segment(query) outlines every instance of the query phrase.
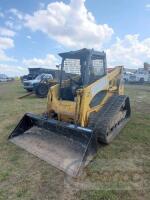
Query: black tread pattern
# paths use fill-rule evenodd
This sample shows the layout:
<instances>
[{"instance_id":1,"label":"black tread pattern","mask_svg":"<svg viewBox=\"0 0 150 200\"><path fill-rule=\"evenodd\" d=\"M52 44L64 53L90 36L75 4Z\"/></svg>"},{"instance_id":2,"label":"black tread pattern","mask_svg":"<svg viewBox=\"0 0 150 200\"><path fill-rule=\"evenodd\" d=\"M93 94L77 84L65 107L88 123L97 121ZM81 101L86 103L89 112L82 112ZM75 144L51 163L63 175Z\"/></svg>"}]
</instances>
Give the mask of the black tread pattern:
<instances>
[{"instance_id":1,"label":"black tread pattern","mask_svg":"<svg viewBox=\"0 0 150 200\"><path fill-rule=\"evenodd\" d=\"M100 140L101 141L105 143L109 143L107 140L107 133L111 134L110 129L110 124L115 115L119 112L122 106L125 106L128 111L126 112L130 113L130 106L128 105L126 105L127 98L129 103L129 97L128 97L124 95L115 95L110 98L99 112L95 114L96 113L91 114L89 122L89 128L93 129L95 133ZM117 130L118 127L116 126L115 128L116 130L113 129L112 131L114 135L116 134ZM119 123L121 123L120 121L118 124L119 126ZM129 117L128 115L127 117ZM123 121L122 122L123 124Z\"/></svg>"}]
</instances>

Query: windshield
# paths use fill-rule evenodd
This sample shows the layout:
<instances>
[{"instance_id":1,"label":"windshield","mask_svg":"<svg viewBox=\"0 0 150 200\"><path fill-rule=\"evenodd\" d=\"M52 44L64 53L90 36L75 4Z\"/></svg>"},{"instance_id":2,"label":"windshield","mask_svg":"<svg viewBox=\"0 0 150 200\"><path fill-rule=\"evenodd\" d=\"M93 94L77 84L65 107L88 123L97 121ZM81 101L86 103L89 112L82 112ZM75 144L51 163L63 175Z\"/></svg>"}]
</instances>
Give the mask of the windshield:
<instances>
[{"instance_id":1,"label":"windshield","mask_svg":"<svg viewBox=\"0 0 150 200\"><path fill-rule=\"evenodd\" d=\"M85 85L93 82L101 77L105 75L105 64L104 57L102 56L94 55L90 57L82 56L79 60L79 56L74 58L73 59L73 55L71 58L66 58L63 60L63 64L62 79L63 80L67 79L68 77L71 79L75 77L77 77L81 84Z\"/></svg>"},{"instance_id":2,"label":"windshield","mask_svg":"<svg viewBox=\"0 0 150 200\"><path fill-rule=\"evenodd\" d=\"M45 74L44 78L47 79L51 79L52 81L53 77L51 74Z\"/></svg>"},{"instance_id":3,"label":"windshield","mask_svg":"<svg viewBox=\"0 0 150 200\"><path fill-rule=\"evenodd\" d=\"M38 75L35 79L37 80L41 80L44 76L44 74L42 74Z\"/></svg>"},{"instance_id":4,"label":"windshield","mask_svg":"<svg viewBox=\"0 0 150 200\"><path fill-rule=\"evenodd\" d=\"M82 74L81 73L81 69L80 60L78 59L67 59L69 58L65 59L64 64L64 71L67 73L78 75Z\"/></svg>"}]
</instances>

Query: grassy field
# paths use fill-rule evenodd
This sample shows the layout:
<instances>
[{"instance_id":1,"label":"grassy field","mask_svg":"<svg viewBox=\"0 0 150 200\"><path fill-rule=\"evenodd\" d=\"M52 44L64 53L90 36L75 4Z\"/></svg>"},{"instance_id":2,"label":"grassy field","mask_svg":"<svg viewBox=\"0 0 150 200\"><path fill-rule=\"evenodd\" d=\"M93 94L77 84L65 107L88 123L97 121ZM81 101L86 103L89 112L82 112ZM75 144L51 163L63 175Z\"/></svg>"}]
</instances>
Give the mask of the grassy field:
<instances>
[{"instance_id":1,"label":"grassy field","mask_svg":"<svg viewBox=\"0 0 150 200\"><path fill-rule=\"evenodd\" d=\"M69 199L110 200L148 200L150 197L150 86L126 86L126 94L130 96L132 109L132 117L130 121L121 133L111 145L107 146L102 146L99 150L95 160L89 164L81 178L76 180L68 179L63 173L32 155L7 141L8 136L19 120L25 112L42 113L46 108L46 99L38 99L33 96L20 100L16 98L26 93L19 82L14 82L12 83L0 83L0 200L32 200Z\"/></svg>"}]
</instances>

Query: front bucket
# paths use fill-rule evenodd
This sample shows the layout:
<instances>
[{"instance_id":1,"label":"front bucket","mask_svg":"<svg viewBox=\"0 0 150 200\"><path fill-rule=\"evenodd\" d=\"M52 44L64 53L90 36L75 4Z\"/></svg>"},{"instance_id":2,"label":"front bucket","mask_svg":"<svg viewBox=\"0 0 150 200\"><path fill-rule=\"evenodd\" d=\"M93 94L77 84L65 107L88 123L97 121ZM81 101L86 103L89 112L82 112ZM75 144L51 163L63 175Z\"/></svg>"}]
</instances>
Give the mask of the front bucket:
<instances>
[{"instance_id":1,"label":"front bucket","mask_svg":"<svg viewBox=\"0 0 150 200\"><path fill-rule=\"evenodd\" d=\"M29 113L24 115L22 119L14 130L9 137L9 140L18 146L24 149L57 168L74 177L78 175L82 168L85 167L95 154L97 150L97 144L96 139L92 131L92 130L80 127L66 123L57 121L58 120L47 119L43 117L34 115Z\"/></svg>"}]
</instances>

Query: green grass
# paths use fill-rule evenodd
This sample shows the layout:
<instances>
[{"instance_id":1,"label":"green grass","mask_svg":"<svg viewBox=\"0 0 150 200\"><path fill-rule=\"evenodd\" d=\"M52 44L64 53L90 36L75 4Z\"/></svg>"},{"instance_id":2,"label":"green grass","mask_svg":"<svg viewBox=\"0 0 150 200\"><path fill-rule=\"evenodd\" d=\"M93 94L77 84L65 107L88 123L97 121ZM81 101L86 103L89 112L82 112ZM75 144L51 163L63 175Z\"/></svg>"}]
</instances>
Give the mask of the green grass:
<instances>
[{"instance_id":1,"label":"green grass","mask_svg":"<svg viewBox=\"0 0 150 200\"><path fill-rule=\"evenodd\" d=\"M150 153L150 86L126 86L126 94L130 96L132 109L132 116L130 121L110 146L102 146L99 150L94 160L89 165L82 176L75 182L81 183L94 185L96 183L97 188L87 187L88 188L82 187L75 188L74 184L75 180L71 180L73 185L64 183L65 177L63 173L13 144L7 141L8 136L19 120L26 112L41 113L45 111L46 107L46 99L39 99L34 96L27 97L21 100L17 99L20 96L26 94L19 82L14 82L12 83L0 84L0 200L10 199L17 200L31 200L64 199L80 199L121 200L149 199L150 193L148 186L150 182L150 161L149 157ZM140 175L143 185L132 188L125 190L127 185L124 179L128 175L128 181L132 182L137 180ZM116 167L117 164L117 174L114 170L106 172L107 167ZM124 166L121 166L121 161L123 161ZM113 165L113 161L118 162Z\"/></svg>"}]
</instances>

